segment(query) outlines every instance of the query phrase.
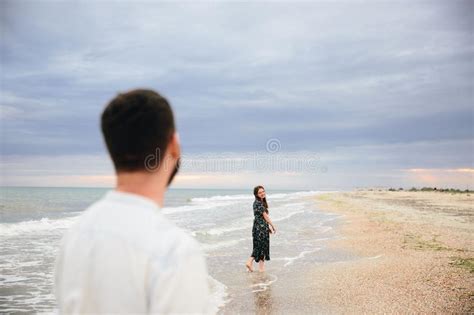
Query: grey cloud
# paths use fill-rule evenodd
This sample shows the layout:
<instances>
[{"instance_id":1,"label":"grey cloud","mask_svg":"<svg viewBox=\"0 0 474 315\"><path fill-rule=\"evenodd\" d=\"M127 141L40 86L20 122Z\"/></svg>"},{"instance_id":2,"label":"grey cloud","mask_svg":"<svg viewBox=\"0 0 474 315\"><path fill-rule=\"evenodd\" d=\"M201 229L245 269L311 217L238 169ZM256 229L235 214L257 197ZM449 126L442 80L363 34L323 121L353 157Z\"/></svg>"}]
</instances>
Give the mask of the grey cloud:
<instances>
[{"instance_id":1,"label":"grey cloud","mask_svg":"<svg viewBox=\"0 0 474 315\"><path fill-rule=\"evenodd\" d=\"M2 154L13 155L104 153L104 148L98 126L99 115L105 103L118 92L135 87L156 88L170 100L175 110L184 150L195 153L233 150L244 152L261 149L268 138L278 138L290 150L328 150L340 146L427 142L469 140L473 134L472 96L474 68L473 58L471 1L383 2L258 3L200 3L192 5L147 2L136 5L124 2L72 3L2 1L2 39L0 46L2 69ZM472 142L467 141L461 151L433 152L432 161L445 159L446 164L468 164ZM410 161L399 158L400 165Z\"/></svg>"}]
</instances>

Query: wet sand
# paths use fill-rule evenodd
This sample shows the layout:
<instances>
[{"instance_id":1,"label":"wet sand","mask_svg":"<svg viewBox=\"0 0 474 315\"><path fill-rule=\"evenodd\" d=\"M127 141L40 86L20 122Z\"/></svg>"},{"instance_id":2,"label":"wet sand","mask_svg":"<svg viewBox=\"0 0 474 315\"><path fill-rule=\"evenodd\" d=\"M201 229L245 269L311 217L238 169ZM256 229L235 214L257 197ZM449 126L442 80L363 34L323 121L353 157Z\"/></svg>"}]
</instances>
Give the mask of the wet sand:
<instances>
[{"instance_id":1,"label":"wet sand","mask_svg":"<svg viewBox=\"0 0 474 315\"><path fill-rule=\"evenodd\" d=\"M384 313L409 314L465 314L474 312L474 272L473 267L474 195L435 192L375 191L359 191L325 193L302 198L312 202L316 211L334 215L335 220L324 223L331 227L321 240L320 250L310 254L286 267L282 267L281 256L287 253L273 251L265 273L245 273L244 258L237 266L227 266L230 275L226 282L231 287L240 289L231 296L230 300L218 314L380 314ZM299 227L300 231L295 237L300 240L309 237L323 237L315 232L318 222L307 222ZM278 233L285 233L284 229L280 228Z\"/></svg>"},{"instance_id":2,"label":"wet sand","mask_svg":"<svg viewBox=\"0 0 474 315\"><path fill-rule=\"evenodd\" d=\"M316 310L333 313L474 313L474 233L474 195L433 192L381 191L362 190L347 192L328 193L313 197L321 210L345 215L336 230L343 237L329 242L329 247L345 250L361 257L360 259L319 265L311 268L305 278L311 282L305 294L309 300L313 301Z\"/></svg>"}]
</instances>

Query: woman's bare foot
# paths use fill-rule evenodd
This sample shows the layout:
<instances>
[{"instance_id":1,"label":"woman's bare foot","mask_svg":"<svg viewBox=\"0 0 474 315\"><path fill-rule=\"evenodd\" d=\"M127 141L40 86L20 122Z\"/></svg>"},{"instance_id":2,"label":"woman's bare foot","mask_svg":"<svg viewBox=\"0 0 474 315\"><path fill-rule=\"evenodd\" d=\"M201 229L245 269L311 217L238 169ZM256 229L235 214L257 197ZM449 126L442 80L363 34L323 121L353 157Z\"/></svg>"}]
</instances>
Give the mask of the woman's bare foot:
<instances>
[{"instance_id":1,"label":"woman's bare foot","mask_svg":"<svg viewBox=\"0 0 474 315\"><path fill-rule=\"evenodd\" d=\"M248 271L248 272L252 272L254 271L253 268L253 260L254 260L253 256L249 256L251 257L247 260L246 265L246 267Z\"/></svg>"},{"instance_id":2,"label":"woman's bare foot","mask_svg":"<svg viewBox=\"0 0 474 315\"><path fill-rule=\"evenodd\" d=\"M246 269L247 267L248 272L253 272L253 269L251 265L247 262L246 265Z\"/></svg>"}]
</instances>

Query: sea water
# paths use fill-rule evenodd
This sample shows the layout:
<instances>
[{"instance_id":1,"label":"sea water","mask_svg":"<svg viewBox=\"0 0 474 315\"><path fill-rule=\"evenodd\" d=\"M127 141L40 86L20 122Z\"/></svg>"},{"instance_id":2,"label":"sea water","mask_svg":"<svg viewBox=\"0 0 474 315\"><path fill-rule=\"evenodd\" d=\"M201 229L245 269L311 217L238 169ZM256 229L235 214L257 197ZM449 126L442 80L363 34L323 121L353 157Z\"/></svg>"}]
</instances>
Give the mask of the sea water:
<instances>
[{"instance_id":1,"label":"sea water","mask_svg":"<svg viewBox=\"0 0 474 315\"><path fill-rule=\"evenodd\" d=\"M308 264L315 264L325 259L321 252L326 241L335 237L332 224L339 216L320 211L310 197L322 192L314 191L296 191L284 190L266 191L270 216L278 231L270 239L270 261L266 262L267 275L263 278L256 276L250 284L245 274L245 262L252 252L253 190L177 189L171 189L166 193L164 206L161 210L167 218L186 230L198 240L205 254L209 275L209 283L212 290L212 303L216 312L225 310L226 305L250 293L264 291L277 282L279 273ZM58 250L59 241L66 230L89 205L103 196L111 188L45 188L23 187L0 187L0 312L53 312L56 308L53 286L54 278L54 264ZM255 263L254 269L259 269Z\"/></svg>"}]
</instances>

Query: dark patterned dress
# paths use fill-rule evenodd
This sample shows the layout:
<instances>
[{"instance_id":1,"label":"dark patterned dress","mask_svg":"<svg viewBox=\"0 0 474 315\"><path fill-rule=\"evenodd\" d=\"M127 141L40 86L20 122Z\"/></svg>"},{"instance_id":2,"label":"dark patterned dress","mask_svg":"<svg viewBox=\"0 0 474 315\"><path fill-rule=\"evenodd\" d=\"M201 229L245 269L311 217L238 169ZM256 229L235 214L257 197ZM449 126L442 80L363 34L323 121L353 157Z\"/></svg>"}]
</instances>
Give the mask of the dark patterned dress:
<instances>
[{"instance_id":1,"label":"dark patterned dress","mask_svg":"<svg viewBox=\"0 0 474 315\"><path fill-rule=\"evenodd\" d=\"M253 242L253 250L251 256L254 257L255 261L258 262L261 260L270 260L269 249L270 242L269 241L269 225L265 220L263 216L264 211L268 213L263 204L261 200L255 200L253 204L254 220L252 232Z\"/></svg>"}]
</instances>

